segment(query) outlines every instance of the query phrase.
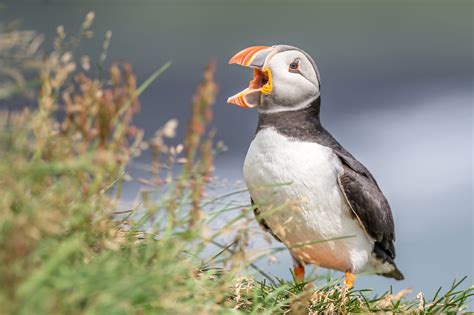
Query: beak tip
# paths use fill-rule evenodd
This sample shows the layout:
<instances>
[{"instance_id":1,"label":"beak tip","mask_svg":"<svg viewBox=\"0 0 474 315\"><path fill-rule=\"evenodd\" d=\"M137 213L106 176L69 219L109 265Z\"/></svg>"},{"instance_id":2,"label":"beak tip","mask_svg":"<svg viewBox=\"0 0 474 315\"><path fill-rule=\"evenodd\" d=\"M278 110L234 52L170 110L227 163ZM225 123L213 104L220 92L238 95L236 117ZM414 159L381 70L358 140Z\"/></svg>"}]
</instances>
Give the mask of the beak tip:
<instances>
[{"instance_id":1,"label":"beak tip","mask_svg":"<svg viewBox=\"0 0 474 315\"><path fill-rule=\"evenodd\" d=\"M226 103L236 105L238 104L236 101L235 97L229 97L226 102Z\"/></svg>"},{"instance_id":2,"label":"beak tip","mask_svg":"<svg viewBox=\"0 0 474 315\"><path fill-rule=\"evenodd\" d=\"M239 107L247 107L245 103L242 102L242 100L240 100L239 95L234 95L236 96L232 96L227 99L227 103L233 105L235 105Z\"/></svg>"},{"instance_id":3,"label":"beak tip","mask_svg":"<svg viewBox=\"0 0 474 315\"><path fill-rule=\"evenodd\" d=\"M236 58L234 55L230 60L229 58L228 64L235 64L239 63L239 58Z\"/></svg>"}]
</instances>

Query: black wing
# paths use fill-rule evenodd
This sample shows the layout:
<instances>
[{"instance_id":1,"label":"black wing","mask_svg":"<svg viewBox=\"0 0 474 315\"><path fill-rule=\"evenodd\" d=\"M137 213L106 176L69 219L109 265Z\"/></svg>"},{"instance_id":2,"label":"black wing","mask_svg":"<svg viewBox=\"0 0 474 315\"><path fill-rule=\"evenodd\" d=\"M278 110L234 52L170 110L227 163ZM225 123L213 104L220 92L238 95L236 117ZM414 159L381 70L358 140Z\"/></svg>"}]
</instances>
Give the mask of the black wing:
<instances>
[{"instance_id":1,"label":"black wing","mask_svg":"<svg viewBox=\"0 0 474 315\"><path fill-rule=\"evenodd\" d=\"M382 257L384 261L395 259L395 250L393 242L395 240L393 219L390 207L385 197L370 174L359 173L348 164L344 158L340 158L343 165L344 172L339 177L339 185L347 200L354 214L363 226L367 233L376 241L376 245L380 246Z\"/></svg>"},{"instance_id":2,"label":"black wing","mask_svg":"<svg viewBox=\"0 0 474 315\"><path fill-rule=\"evenodd\" d=\"M374 247L374 253L376 257L395 266L394 259L396 255L394 244L395 239L394 224L393 218L390 206L374 178L364 165L358 161L335 140L324 128L318 138L320 144L330 147L341 161L344 171L339 177L339 185L355 217L363 227L368 235L375 240ZM395 271L385 275L399 279L403 279L401 272L395 267Z\"/></svg>"}]
</instances>

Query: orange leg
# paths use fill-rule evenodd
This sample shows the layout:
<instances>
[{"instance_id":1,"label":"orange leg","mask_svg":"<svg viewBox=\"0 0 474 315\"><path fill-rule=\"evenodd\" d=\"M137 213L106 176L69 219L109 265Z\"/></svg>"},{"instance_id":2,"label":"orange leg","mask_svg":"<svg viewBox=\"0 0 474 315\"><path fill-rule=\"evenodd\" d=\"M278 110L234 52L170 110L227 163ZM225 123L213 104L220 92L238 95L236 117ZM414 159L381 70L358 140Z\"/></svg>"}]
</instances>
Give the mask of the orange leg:
<instances>
[{"instance_id":1,"label":"orange leg","mask_svg":"<svg viewBox=\"0 0 474 315\"><path fill-rule=\"evenodd\" d=\"M354 284L356 277L356 275L350 272L346 272L345 275L345 284L348 289L352 288Z\"/></svg>"},{"instance_id":2,"label":"orange leg","mask_svg":"<svg viewBox=\"0 0 474 315\"><path fill-rule=\"evenodd\" d=\"M299 265L295 267L294 268L294 272L295 278L298 283L300 283L304 282L305 273L305 269L303 265Z\"/></svg>"}]
</instances>

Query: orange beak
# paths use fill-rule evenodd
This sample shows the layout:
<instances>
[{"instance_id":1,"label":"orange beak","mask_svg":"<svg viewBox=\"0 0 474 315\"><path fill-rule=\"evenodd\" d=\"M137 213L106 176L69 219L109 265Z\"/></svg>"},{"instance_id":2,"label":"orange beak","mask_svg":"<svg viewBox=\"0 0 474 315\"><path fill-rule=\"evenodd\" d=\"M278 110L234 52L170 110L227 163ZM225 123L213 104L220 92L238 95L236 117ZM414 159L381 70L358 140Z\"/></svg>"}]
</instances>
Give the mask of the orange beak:
<instances>
[{"instance_id":1,"label":"orange beak","mask_svg":"<svg viewBox=\"0 0 474 315\"><path fill-rule=\"evenodd\" d=\"M266 59L272 51L274 49L269 46L252 46L239 52L229 60L229 64L238 64L247 67L254 68L254 77L250 82L248 87L242 91L228 98L227 102L241 107L248 108L256 107L259 103L261 94L267 94L271 92L272 88L272 78L270 68L263 68Z\"/></svg>"}]
</instances>

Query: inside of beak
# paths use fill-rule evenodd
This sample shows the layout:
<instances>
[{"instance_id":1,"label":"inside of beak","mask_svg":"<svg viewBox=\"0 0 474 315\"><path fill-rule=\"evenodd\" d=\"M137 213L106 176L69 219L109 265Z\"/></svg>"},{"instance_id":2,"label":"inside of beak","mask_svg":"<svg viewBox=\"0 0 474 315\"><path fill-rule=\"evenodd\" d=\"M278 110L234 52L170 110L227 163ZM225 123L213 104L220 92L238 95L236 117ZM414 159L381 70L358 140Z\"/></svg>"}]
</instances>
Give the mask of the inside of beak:
<instances>
[{"instance_id":1,"label":"inside of beak","mask_svg":"<svg viewBox=\"0 0 474 315\"><path fill-rule=\"evenodd\" d=\"M237 105L242 107L249 108L255 107L259 104L260 100L261 94L267 94L271 92L272 88L272 81L271 72L269 68L264 68L261 70L258 68L254 68L254 72L253 79L249 83L248 87L242 91L228 98L227 102L231 104Z\"/></svg>"}]
</instances>

